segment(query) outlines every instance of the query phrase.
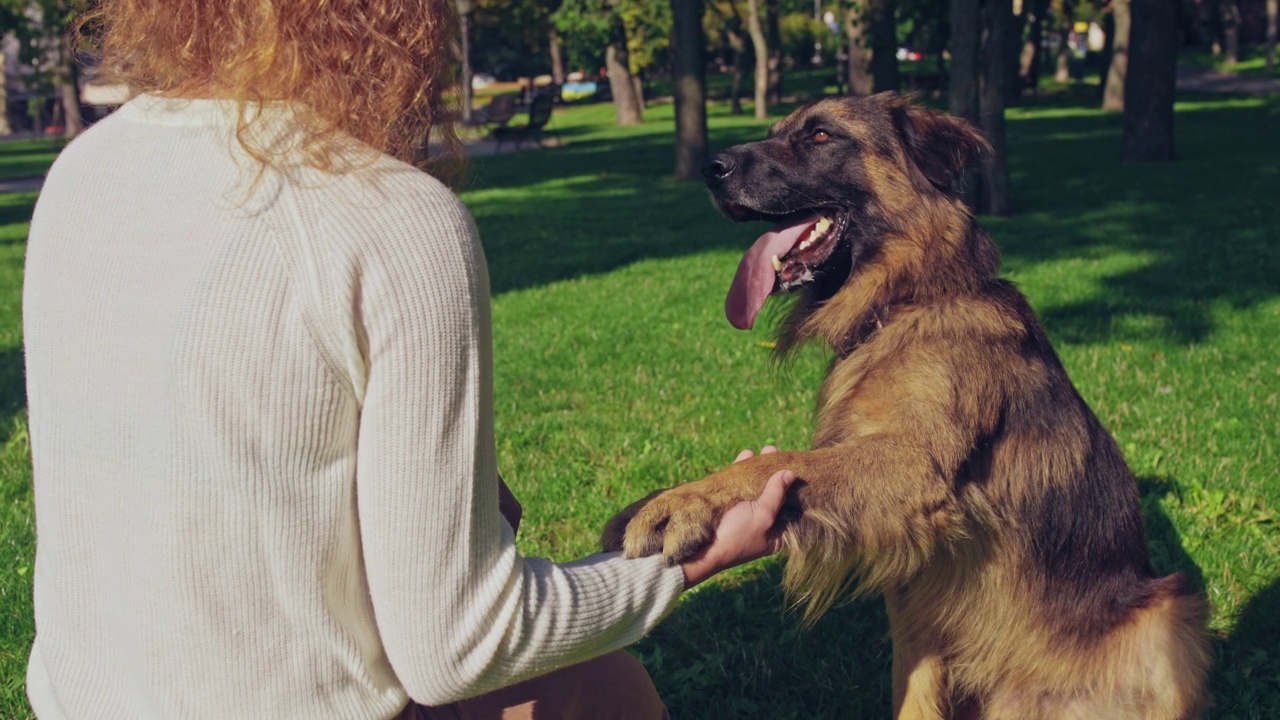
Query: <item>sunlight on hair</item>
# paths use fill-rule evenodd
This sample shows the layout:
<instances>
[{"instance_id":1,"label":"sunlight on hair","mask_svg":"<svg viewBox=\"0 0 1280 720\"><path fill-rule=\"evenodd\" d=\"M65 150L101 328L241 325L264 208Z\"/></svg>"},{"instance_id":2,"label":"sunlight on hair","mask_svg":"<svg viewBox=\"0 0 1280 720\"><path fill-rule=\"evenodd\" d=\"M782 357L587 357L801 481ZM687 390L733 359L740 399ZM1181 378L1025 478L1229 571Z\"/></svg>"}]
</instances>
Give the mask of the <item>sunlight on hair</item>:
<instances>
[{"instance_id":1,"label":"sunlight on hair","mask_svg":"<svg viewBox=\"0 0 1280 720\"><path fill-rule=\"evenodd\" d=\"M344 147L350 137L450 182L463 168L461 148L453 127L455 15L449 0L100 0L76 28L83 41L101 52L100 73L107 79L127 85L132 95L145 93L173 97L212 97L234 101L240 107L237 137L248 153L267 167L283 160L284 154L300 151L303 163L334 174L353 169L354 156ZM275 148L256 142L252 126L259 116L258 105L281 100L307 109L298 115L302 138L296 146Z\"/></svg>"}]
</instances>

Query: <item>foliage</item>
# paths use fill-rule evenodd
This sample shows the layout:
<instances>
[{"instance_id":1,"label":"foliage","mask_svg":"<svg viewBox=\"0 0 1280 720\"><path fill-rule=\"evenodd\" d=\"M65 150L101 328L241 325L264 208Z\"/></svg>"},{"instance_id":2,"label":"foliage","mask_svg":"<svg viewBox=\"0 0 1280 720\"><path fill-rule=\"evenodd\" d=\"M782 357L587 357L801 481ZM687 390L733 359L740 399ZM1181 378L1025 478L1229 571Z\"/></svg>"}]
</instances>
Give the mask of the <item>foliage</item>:
<instances>
[{"instance_id":1,"label":"foliage","mask_svg":"<svg viewBox=\"0 0 1280 720\"><path fill-rule=\"evenodd\" d=\"M564 37L567 60L570 66L578 68L599 68L604 66L605 47L612 41L617 19L608 0L564 0L552 16L552 21Z\"/></svg>"},{"instance_id":2,"label":"foliage","mask_svg":"<svg viewBox=\"0 0 1280 720\"><path fill-rule=\"evenodd\" d=\"M783 54L797 65L806 65L810 64L814 49L815 40L820 43L827 54L843 41L840 35L833 33L827 26L813 18L811 13L790 13L782 15L779 19L779 24Z\"/></svg>"},{"instance_id":3,"label":"foliage","mask_svg":"<svg viewBox=\"0 0 1280 720\"><path fill-rule=\"evenodd\" d=\"M472 63L477 70L493 73L508 79L542 74L549 71L549 59L547 50L548 34L558 0L470 0L474 6L472 17Z\"/></svg>"},{"instance_id":4,"label":"foliage","mask_svg":"<svg viewBox=\"0 0 1280 720\"><path fill-rule=\"evenodd\" d=\"M604 48L620 33L625 36L631 73L640 73L650 68L665 67L665 50L669 44L671 25L670 9L667 2L654 0L563 0L552 20L565 37L566 49L571 64L580 67L601 67L604 63Z\"/></svg>"},{"instance_id":5,"label":"foliage","mask_svg":"<svg viewBox=\"0 0 1280 720\"><path fill-rule=\"evenodd\" d=\"M1101 114L1091 93L1044 95L1008 112L1016 216L983 220L1002 248L1006 276L1018 283L1041 315L1075 383L1119 442L1139 478L1153 562L1162 573L1179 569L1206 588L1214 607L1215 654L1210 719L1264 720L1280 712L1280 365L1280 209L1272 191L1280 171L1280 99L1182 99L1178 106L1179 161L1158 166L1119 164L1120 118ZM811 411L827 355L812 349L780 368L769 363L768 331L734 332L722 317L722 297L742 252L759 228L732 225L717 215L697 188L670 180L671 106L652 106L646 125L618 128L607 104L560 110L552 123L564 146L481 159L464 199L477 218L493 281L497 440L504 475L526 505L519 541L524 552L565 561L595 550L595 534L613 511L654 488L697 478L747 446L803 447L812 427ZM844 718L888 716L889 655L881 606L873 600L841 607L805 632L777 594L777 563L765 561L718 578L687 595L663 625L636 647L676 717ZM0 194L0 488L0 717L28 717L21 678L31 638L31 479L22 411L20 302L23 243L35 193ZM713 103L709 127L715 148L764 136L768 127ZM49 145L0 146L0 173L27 174L50 158ZM795 74L807 90L831 92L835 70Z\"/></svg>"},{"instance_id":6,"label":"foliage","mask_svg":"<svg viewBox=\"0 0 1280 720\"><path fill-rule=\"evenodd\" d=\"M666 50L669 46L672 27L671 9L669 2L654 0L618 0L616 7L626 32L630 69L633 74L652 68L660 68L666 65Z\"/></svg>"}]
</instances>

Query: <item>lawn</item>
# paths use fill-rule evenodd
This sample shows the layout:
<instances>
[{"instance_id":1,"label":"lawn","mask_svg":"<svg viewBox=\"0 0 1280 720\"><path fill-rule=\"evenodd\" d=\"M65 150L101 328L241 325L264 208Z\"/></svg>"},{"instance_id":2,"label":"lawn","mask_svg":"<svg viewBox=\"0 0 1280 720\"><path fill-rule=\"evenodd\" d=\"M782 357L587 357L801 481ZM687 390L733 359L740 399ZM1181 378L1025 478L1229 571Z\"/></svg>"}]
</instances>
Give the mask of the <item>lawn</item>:
<instances>
[{"instance_id":1,"label":"lawn","mask_svg":"<svg viewBox=\"0 0 1280 720\"><path fill-rule=\"evenodd\" d=\"M1119 440L1139 478L1153 557L1160 571L1183 570L1206 589L1215 609L1214 718L1280 717L1280 301L1280 99L1183 99L1178 108L1178 162L1128 166L1118 163L1120 121L1059 95L1009 113L1016 213L1009 219L983 219L1005 254L1005 275L1019 283L1040 313L1080 391ZM759 229L732 225L716 215L699 186L671 181L671 108L655 105L643 127L613 128L611 107L586 105L559 112L550 126L564 146L478 160L463 196L476 217L488 254L493 290L496 402L501 467L527 509L519 540L525 552L567 561L592 551L599 528L614 510L651 489L698 478L747 446L804 447L827 354L812 347L781 367L770 361L768 318L754 332L735 332L722 315L723 296L741 253ZM889 649L883 612L875 600L845 604L805 631L778 595L776 561L764 561L718 578L689 594L663 626L636 647L676 718L854 718L888 716ZM19 301L22 245L33 194L0 194L0 421L10 438L0 449L0 496L3 500L0 675L0 717L23 715L22 672L30 639L30 473L22 413ZM765 126L714 105L710 122L714 148L762 136Z\"/></svg>"},{"instance_id":2,"label":"lawn","mask_svg":"<svg viewBox=\"0 0 1280 720\"><path fill-rule=\"evenodd\" d=\"M1266 66L1266 54L1265 45L1242 45L1236 63L1228 63L1223 55L1215 56L1206 49L1183 53L1181 57L1185 60L1198 66L1251 77L1271 78L1280 79L1280 63L1269 71Z\"/></svg>"}]
</instances>

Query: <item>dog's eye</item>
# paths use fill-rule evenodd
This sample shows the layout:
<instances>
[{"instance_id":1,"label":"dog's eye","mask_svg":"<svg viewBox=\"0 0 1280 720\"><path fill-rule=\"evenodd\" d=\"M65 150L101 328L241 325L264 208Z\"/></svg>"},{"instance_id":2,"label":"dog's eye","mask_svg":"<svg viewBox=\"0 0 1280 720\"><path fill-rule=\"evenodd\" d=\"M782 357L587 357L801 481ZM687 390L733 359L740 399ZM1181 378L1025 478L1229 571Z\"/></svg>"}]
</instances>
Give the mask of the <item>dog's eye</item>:
<instances>
[{"instance_id":1,"label":"dog's eye","mask_svg":"<svg viewBox=\"0 0 1280 720\"><path fill-rule=\"evenodd\" d=\"M824 143L831 139L831 136L826 130L820 129L815 131L811 137L812 142L816 144Z\"/></svg>"}]
</instances>

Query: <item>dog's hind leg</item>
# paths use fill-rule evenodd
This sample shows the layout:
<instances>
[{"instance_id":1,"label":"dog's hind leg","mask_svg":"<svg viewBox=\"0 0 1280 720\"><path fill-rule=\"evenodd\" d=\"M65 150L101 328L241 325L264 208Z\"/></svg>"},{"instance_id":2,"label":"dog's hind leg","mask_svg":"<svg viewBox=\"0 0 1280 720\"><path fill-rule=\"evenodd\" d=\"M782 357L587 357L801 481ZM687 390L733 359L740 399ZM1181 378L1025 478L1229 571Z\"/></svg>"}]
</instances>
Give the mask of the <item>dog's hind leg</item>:
<instances>
[{"instance_id":1,"label":"dog's hind leg","mask_svg":"<svg viewBox=\"0 0 1280 720\"><path fill-rule=\"evenodd\" d=\"M944 720L950 717L950 688L945 665L939 650L909 636L899 615L898 604L893 597L893 593L887 593L886 598L893 648L893 708L895 720Z\"/></svg>"}]
</instances>

